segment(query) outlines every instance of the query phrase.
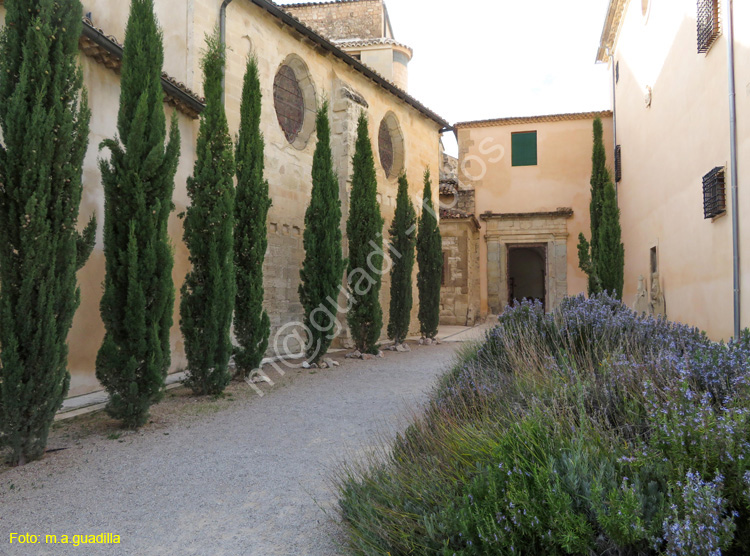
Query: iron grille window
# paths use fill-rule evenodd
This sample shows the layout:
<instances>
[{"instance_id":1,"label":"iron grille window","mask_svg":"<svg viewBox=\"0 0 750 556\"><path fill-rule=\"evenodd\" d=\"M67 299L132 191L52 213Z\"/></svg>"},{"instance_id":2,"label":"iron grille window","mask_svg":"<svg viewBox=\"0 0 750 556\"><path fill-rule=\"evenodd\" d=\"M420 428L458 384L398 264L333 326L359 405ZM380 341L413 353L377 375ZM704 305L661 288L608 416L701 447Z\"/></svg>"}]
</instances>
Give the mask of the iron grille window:
<instances>
[{"instance_id":1,"label":"iron grille window","mask_svg":"<svg viewBox=\"0 0 750 556\"><path fill-rule=\"evenodd\" d=\"M704 219L711 219L726 212L725 177L725 169L722 167L716 167L703 178L704 212Z\"/></svg>"},{"instance_id":2,"label":"iron grille window","mask_svg":"<svg viewBox=\"0 0 750 556\"><path fill-rule=\"evenodd\" d=\"M704 53L708 52L720 34L719 15L719 0L698 0L697 7L697 27L698 53Z\"/></svg>"},{"instance_id":3,"label":"iron grille window","mask_svg":"<svg viewBox=\"0 0 750 556\"><path fill-rule=\"evenodd\" d=\"M622 167L621 146L617 144L615 151L615 180L619 183L622 179Z\"/></svg>"}]
</instances>

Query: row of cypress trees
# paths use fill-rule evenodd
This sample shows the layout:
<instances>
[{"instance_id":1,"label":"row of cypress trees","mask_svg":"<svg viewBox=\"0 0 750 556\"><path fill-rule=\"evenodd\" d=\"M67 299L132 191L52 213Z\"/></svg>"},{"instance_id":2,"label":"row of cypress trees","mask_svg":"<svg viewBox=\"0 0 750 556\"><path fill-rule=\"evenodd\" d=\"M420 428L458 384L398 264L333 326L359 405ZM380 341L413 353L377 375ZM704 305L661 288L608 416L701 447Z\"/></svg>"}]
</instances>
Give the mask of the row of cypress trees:
<instances>
[{"instance_id":1,"label":"row of cypress trees","mask_svg":"<svg viewBox=\"0 0 750 556\"><path fill-rule=\"evenodd\" d=\"M621 241L620 213L614 184L606 164L606 153L603 137L603 125L600 118L595 118L593 125L593 134L594 140L592 156L591 194L590 211L591 241L587 240L583 233L579 234L578 252L579 256L579 266L588 277L588 294L592 295L606 291L621 300L624 284L624 247Z\"/></svg>"},{"instance_id":2,"label":"row of cypress trees","mask_svg":"<svg viewBox=\"0 0 750 556\"><path fill-rule=\"evenodd\" d=\"M313 163L312 195L305 219L304 245L306 254L300 276L299 294L305 313L305 325L309 336L306 354L309 363L315 364L325 355L340 327L337 318L343 273L346 266L347 282L342 294L347 298L346 311L348 325L355 348L363 354L377 354L383 325L383 312L379 301L386 251L391 262L390 321L387 329L389 338L397 344L402 343L408 335L413 304L412 278L416 247L419 264L418 282L420 307L419 317L422 334L431 339L437 334L442 265L442 243L433 206L430 172L425 172L422 216L418 224L414 207L409 197L407 177L403 174L399 177L396 211L389 231L390 239L384 251L382 230L384 223L377 198L377 182L374 158L366 114L361 113L358 121L348 219L346 224L347 238L349 242L349 257L345 261L342 254L341 211L337 178L333 165L328 114L328 103L324 103L317 115L317 143Z\"/></svg>"},{"instance_id":3,"label":"row of cypress trees","mask_svg":"<svg viewBox=\"0 0 750 556\"><path fill-rule=\"evenodd\" d=\"M88 143L90 112L77 58L82 8L80 0L6 0L6 24L0 36L0 226L0 448L10 448L12 464L22 464L42 456L53 418L69 388L67 335L81 295L74 275L90 256L95 240L96 221L92 219L81 233L76 231L82 190L82 166ZM132 0L122 63L117 136L100 143L111 155L100 162L105 198L104 248L106 277L100 308L106 334L96 360L96 375L111 396L107 411L130 429L146 423L150 406L161 398L171 360L170 333L174 303L173 252L167 229L180 150L180 135L175 115L167 131L161 80L164 47L151 0ZM183 284L180 315L189 367L188 383L198 395L220 393L230 380L228 364L233 351L241 375L258 367L268 346L270 320L263 308L263 262L267 246L266 223L270 201L263 163L264 140L260 130L261 99L257 60L249 59L244 83L239 137L233 151L221 94L226 52L216 37L209 37L202 62L206 108L201 119L194 172L187 182L191 203L184 216L184 240L190 252L191 269ZM336 302L345 262L341 254L340 205L337 180L333 170L326 105L318 115L318 143L313 168L313 198L308 212L305 247L310 264L303 268L300 295L310 322L321 299L331 316L322 329L334 326ZM382 247L382 219L377 201L375 168L364 114L359 122L350 218L347 228L350 244L349 274L370 264L382 269L382 255L371 256L371 244ZM397 260L393 290L397 311L392 310L392 337L402 340L408 328L411 266L406 228L413 235L413 207L409 213L406 179L400 179L399 206L391 232L407 256ZM359 349L370 353L376 350L383 316L379 305L380 275L373 272L377 283L366 289L350 288L354 310L349 312L349 325ZM420 236L438 233L431 206L420 227ZM420 297L431 269L427 263L420 267ZM429 303L436 309L440 282ZM231 345L232 317L238 346ZM431 204L428 174L425 198Z\"/></svg>"}]
</instances>

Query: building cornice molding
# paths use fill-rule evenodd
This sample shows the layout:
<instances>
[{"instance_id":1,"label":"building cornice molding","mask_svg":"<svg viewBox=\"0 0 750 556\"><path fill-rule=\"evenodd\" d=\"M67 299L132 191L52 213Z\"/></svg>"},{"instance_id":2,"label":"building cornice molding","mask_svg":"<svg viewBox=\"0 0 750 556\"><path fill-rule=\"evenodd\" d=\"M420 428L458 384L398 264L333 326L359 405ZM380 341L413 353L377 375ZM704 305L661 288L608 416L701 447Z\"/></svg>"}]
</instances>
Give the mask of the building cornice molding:
<instances>
[{"instance_id":1,"label":"building cornice molding","mask_svg":"<svg viewBox=\"0 0 750 556\"><path fill-rule=\"evenodd\" d=\"M84 18L81 36L79 40L79 48L83 53L109 69L119 74L122 66L123 46L114 36L108 35L102 30L95 27L89 19ZM205 108L205 99L200 97L184 85L165 73L162 73L161 82L165 94L164 102L193 119L197 119Z\"/></svg>"},{"instance_id":2,"label":"building cornice molding","mask_svg":"<svg viewBox=\"0 0 750 556\"><path fill-rule=\"evenodd\" d=\"M541 218L554 219L562 218L563 219L568 219L573 217L574 213L573 209L568 207L561 207L554 211L531 212L523 213L495 213L488 211L480 215L480 220L507 220L530 219L537 219Z\"/></svg>"},{"instance_id":3,"label":"building cornice molding","mask_svg":"<svg viewBox=\"0 0 750 556\"><path fill-rule=\"evenodd\" d=\"M630 0L610 0L607 14L601 38L596 60L598 62L608 62L609 56L614 50L624 17Z\"/></svg>"},{"instance_id":4,"label":"building cornice molding","mask_svg":"<svg viewBox=\"0 0 750 556\"><path fill-rule=\"evenodd\" d=\"M539 123L549 123L566 121L585 120L600 118L612 118L613 112L608 110L606 111L586 112L524 117L517 117L494 119L460 122L454 125L455 129L464 128L480 128L493 127Z\"/></svg>"}]
</instances>

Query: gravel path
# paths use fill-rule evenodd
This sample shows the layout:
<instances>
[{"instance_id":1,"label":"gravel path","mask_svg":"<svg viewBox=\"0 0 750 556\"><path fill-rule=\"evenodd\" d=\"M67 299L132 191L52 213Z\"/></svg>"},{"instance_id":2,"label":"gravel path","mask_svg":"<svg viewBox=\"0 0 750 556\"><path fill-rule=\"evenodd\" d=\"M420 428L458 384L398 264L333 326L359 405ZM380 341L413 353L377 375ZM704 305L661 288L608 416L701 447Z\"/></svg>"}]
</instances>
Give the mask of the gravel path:
<instances>
[{"instance_id":1,"label":"gravel path","mask_svg":"<svg viewBox=\"0 0 750 556\"><path fill-rule=\"evenodd\" d=\"M409 408L422 401L437 376L448 367L457 344L416 348L412 353L387 354L385 359L368 362L347 362L340 368L300 374L264 397L250 396L220 412L139 434L127 435L119 442L103 440L49 456L41 461L0 474L0 555L86 554L183 555L340 556L338 529L324 509L334 509L336 497L327 483L329 472L342 458L377 442L378 433L400 427ZM45 545L45 534L68 535L111 533L120 535L120 545ZM9 544L10 532L39 534L38 545Z\"/></svg>"}]
</instances>

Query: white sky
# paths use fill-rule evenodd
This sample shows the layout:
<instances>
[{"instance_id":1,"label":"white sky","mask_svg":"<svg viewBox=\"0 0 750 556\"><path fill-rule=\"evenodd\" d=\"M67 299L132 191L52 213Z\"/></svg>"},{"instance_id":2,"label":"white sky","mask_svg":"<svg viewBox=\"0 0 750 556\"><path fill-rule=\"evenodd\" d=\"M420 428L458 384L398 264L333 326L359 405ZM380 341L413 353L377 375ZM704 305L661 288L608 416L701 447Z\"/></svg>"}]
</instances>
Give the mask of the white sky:
<instances>
[{"instance_id":1,"label":"white sky","mask_svg":"<svg viewBox=\"0 0 750 556\"><path fill-rule=\"evenodd\" d=\"M414 57L409 67L409 93L451 123L468 120L600 110L611 108L608 86L610 73L606 66L594 64L608 3L604 0L386 0L396 39L414 48ZM454 155L456 148L451 134L445 134L446 149Z\"/></svg>"}]
</instances>

